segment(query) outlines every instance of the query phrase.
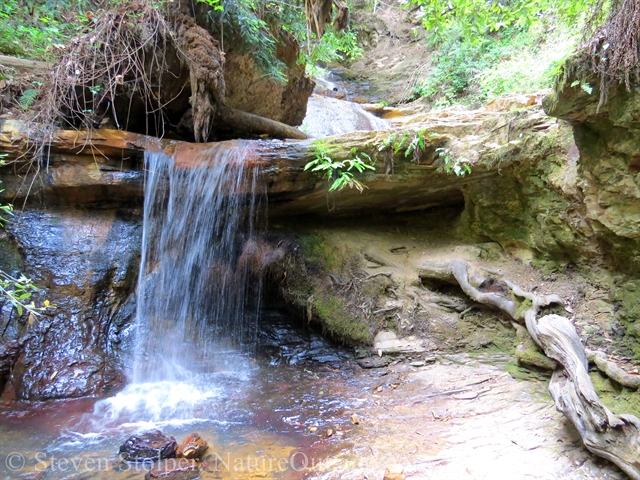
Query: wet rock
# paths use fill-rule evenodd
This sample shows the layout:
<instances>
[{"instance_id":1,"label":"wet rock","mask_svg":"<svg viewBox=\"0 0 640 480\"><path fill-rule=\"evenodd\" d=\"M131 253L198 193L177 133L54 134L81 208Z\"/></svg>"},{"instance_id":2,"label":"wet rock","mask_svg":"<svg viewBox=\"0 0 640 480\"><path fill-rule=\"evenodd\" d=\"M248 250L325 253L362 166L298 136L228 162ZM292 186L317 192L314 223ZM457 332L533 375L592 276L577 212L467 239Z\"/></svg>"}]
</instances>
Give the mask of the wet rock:
<instances>
[{"instance_id":1,"label":"wet rock","mask_svg":"<svg viewBox=\"0 0 640 480\"><path fill-rule=\"evenodd\" d=\"M404 480L405 478L404 470L404 466L400 464L393 464L386 467L384 476L383 480Z\"/></svg>"},{"instance_id":2,"label":"wet rock","mask_svg":"<svg viewBox=\"0 0 640 480\"><path fill-rule=\"evenodd\" d=\"M208 448L208 444L199 434L195 432L191 434L178 446L176 454L177 458L194 459L200 459L204 453Z\"/></svg>"},{"instance_id":3,"label":"wet rock","mask_svg":"<svg viewBox=\"0 0 640 480\"><path fill-rule=\"evenodd\" d=\"M303 130L313 137L322 137L363 130L382 130L390 128L388 122L377 117L362 108L359 104L312 94L309 100L306 116L303 125Z\"/></svg>"},{"instance_id":4,"label":"wet rock","mask_svg":"<svg viewBox=\"0 0 640 480\"><path fill-rule=\"evenodd\" d=\"M367 369L380 368L388 366L391 362L391 358L385 357L374 356L370 357L358 359L357 358L356 363L362 368Z\"/></svg>"},{"instance_id":5,"label":"wet rock","mask_svg":"<svg viewBox=\"0 0 640 480\"><path fill-rule=\"evenodd\" d=\"M145 480L159 479L166 480L189 480L199 478L201 471L200 465L194 460L190 460L183 458L179 458L177 459L170 459L162 461L153 467L145 476Z\"/></svg>"},{"instance_id":6,"label":"wet rock","mask_svg":"<svg viewBox=\"0 0 640 480\"><path fill-rule=\"evenodd\" d=\"M123 379L123 359L120 354L131 340L130 329L135 313L135 289L138 270L141 228L140 219L134 211L114 210L84 211L62 208L50 208L46 211L27 210L16 213L7 229L19 247L23 260L23 272L46 293L34 299L38 305L46 298L58 308L46 312L29 322L14 315L6 326L5 338L23 343L20 354L14 364L10 381L18 399L27 400L42 400L54 398L72 398L104 393L118 385Z\"/></svg>"},{"instance_id":7,"label":"wet rock","mask_svg":"<svg viewBox=\"0 0 640 480\"><path fill-rule=\"evenodd\" d=\"M11 341L0 344L0 394L3 390L7 379L13 366L17 359L20 352L20 347L18 341Z\"/></svg>"},{"instance_id":8,"label":"wet rock","mask_svg":"<svg viewBox=\"0 0 640 480\"><path fill-rule=\"evenodd\" d=\"M174 437L167 437L158 430L152 432L148 432L141 435L132 435L119 449L120 455L123 460L135 462L146 462L155 461L161 459L173 459L176 455L177 443ZM154 478L166 478L164 477L151 477Z\"/></svg>"}]
</instances>

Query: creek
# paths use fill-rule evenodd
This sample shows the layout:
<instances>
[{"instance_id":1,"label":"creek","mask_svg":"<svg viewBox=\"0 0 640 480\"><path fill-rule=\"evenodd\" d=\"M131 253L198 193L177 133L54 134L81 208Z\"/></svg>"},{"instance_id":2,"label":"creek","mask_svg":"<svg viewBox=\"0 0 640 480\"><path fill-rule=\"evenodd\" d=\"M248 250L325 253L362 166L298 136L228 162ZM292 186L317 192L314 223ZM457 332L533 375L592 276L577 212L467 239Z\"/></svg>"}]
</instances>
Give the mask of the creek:
<instances>
[{"instance_id":1,"label":"creek","mask_svg":"<svg viewBox=\"0 0 640 480\"><path fill-rule=\"evenodd\" d=\"M145 191L142 245L137 292L137 308L125 388L110 397L27 403L17 402L0 407L0 451L13 452L0 467L0 477L106 479L141 478L152 465L121 462L117 456L118 448L129 436L159 429L180 441L195 430L210 444L201 478L304 478L314 463L332 451L325 434L309 435L315 424L331 424L339 436L351 422L345 412L360 407L364 401L361 386L353 379L350 353L332 345L318 335L296 326L296 319L261 307L261 279L247 259L255 235L266 228L266 197L255 167L245 167L245 155L251 148L251 141L238 141L230 148L218 145L198 151L190 167L175 165L173 157L160 153L145 153ZM320 121L312 125L316 135L333 134L332 124L342 132L386 125L356 105L332 99L315 100L314 111ZM347 112L354 112L341 121L331 121ZM335 101L345 105L336 110Z\"/></svg>"}]
</instances>

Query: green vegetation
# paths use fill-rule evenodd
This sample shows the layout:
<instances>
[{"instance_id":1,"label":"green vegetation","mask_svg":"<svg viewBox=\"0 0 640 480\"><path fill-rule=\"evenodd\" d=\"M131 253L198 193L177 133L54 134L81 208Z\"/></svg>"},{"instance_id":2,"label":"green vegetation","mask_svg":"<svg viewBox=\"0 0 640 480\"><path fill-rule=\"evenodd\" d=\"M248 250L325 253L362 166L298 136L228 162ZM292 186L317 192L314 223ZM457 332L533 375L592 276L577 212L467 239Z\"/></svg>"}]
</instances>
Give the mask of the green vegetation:
<instances>
[{"instance_id":1,"label":"green vegetation","mask_svg":"<svg viewBox=\"0 0 640 480\"><path fill-rule=\"evenodd\" d=\"M623 387L606 377L598 371L593 371L589 375L594 385L595 389L602 401L613 413L618 414L625 413L640 416L640 392L635 391L631 391Z\"/></svg>"},{"instance_id":2,"label":"green vegetation","mask_svg":"<svg viewBox=\"0 0 640 480\"><path fill-rule=\"evenodd\" d=\"M368 344L372 341L368 326L363 322L349 314L347 307L343 299L335 295L328 294L326 295L319 295L314 301L312 305L313 314L317 314L326 332L330 334L333 338L339 339L353 345L364 344Z\"/></svg>"},{"instance_id":3,"label":"green vegetation","mask_svg":"<svg viewBox=\"0 0 640 480\"><path fill-rule=\"evenodd\" d=\"M543 22L529 28L514 26L489 34L468 36L462 24L457 23L450 26L444 38L433 37L429 38L435 50L432 67L427 77L421 80L414 89L414 97L425 97L439 107L459 103L476 106L498 96L517 93L531 93L551 86L563 60L573 51L580 30Z\"/></svg>"},{"instance_id":4,"label":"green vegetation","mask_svg":"<svg viewBox=\"0 0 640 480\"><path fill-rule=\"evenodd\" d=\"M33 284L31 280L22 274L14 276L0 270L0 298L10 302L16 309L20 316L25 310L31 314L38 315L42 311L48 308L55 308L46 300L43 307L37 307L33 302L27 303L33 294L38 291L37 287ZM12 215L13 207L9 204L0 204L0 226L4 226L7 221L6 215ZM6 153L0 156L0 166L5 165Z\"/></svg>"},{"instance_id":5,"label":"green vegetation","mask_svg":"<svg viewBox=\"0 0 640 480\"><path fill-rule=\"evenodd\" d=\"M466 36L484 35L515 27L527 28L550 17L557 18L566 24L575 23L583 20L597 0L579 0L569 1L547 0L509 0L503 1L489 0L410 0L410 4L419 8L418 17L422 22L424 27L439 37L444 37L452 27L462 25Z\"/></svg>"},{"instance_id":6,"label":"green vegetation","mask_svg":"<svg viewBox=\"0 0 640 480\"><path fill-rule=\"evenodd\" d=\"M351 151L352 158L340 161L332 159L330 151L325 142L317 141L313 143L315 159L307 163L304 169L305 171L311 169L312 172L319 172L326 177L330 184L329 191L341 190L348 186L362 192L366 186L354 177L354 171L362 173L366 170L375 170L370 156L364 152L358 153L354 147Z\"/></svg>"},{"instance_id":7,"label":"green vegetation","mask_svg":"<svg viewBox=\"0 0 640 480\"><path fill-rule=\"evenodd\" d=\"M345 29L340 32L329 26L320 38L307 30L304 4L299 2L275 2L271 0L196 0L203 10L197 9L196 18L221 40L222 47L231 45L254 55L257 66L263 74L282 82L286 81L283 62L276 58L277 47L283 40L282 31L292 35L303 46L299 60L313 70L318 62L341 61L351 61L362 54L355 32ZM10 55L39 60L55 60L71 37L88 32L103 9L117 9L127 4L121 0L112 1L80 0L32 0L24 2L16 0L5 0L0 5L0 54ZM173 2L166 0L150 0L156 9L172 8Z\"/></svg>"},{"instance_id":8,"label":"green vegetation","mask_svg":"<svg viewBox=\"0 0 640 480\"><path fill-rule=\"evenodd\" d=\"M340 250L336 246L331 244L321 236L316 234L308 234L300 237L300 245L305 261L327 271L336 271L342 267L345 261L341 254Z\"/></svg>"},{"instance_id":9,"label":"green vegetation","mask_svg":"<svg viewBox=\"0 0 640 480\"><path fill-rule=\"evenodd\" d=\"M0 53L39 60L50 60L56 57L56 51L72 36L80 32L84 26L89 25L91 15L88 9L89 2L78 0L32 0L28 1L10 0L3 0L0 4Z\"/></svg>"},{"instance_id":10,"label":"green vegetation","mask_svg":"<svg viewBox=\"0 0 640 480\"><path fill-rule=\"evenodd\" d=\"M223 50L225 42L240 46L241 50L253 53L257 65L264 75L285 82L284 65L276 56L281 29L294 37L302 47L299 60L313 74L316 70L316 65L320 62L340 61L345 62L353 61L364 52L357 43L357 34L349 30L336 31L332 26L328 26L321 38L307 29L305 10L302 3L294 2L276 2L269 0L199 0L212 6L206 14L209 30L221 39Z\"/></svg>"},{"instance_id":11,"label":"green vegetation","mask_svg":"<svg viewBox=\"0 0 640 480\"><path fill-rule=\"evenodd\" d=\"M464 157L453 157L449 148L437 148L436 152L444 165L444 171L448 174L453 173L457 176L464 176L472 171L470 160Z\"/></svg>"}]
</instances>

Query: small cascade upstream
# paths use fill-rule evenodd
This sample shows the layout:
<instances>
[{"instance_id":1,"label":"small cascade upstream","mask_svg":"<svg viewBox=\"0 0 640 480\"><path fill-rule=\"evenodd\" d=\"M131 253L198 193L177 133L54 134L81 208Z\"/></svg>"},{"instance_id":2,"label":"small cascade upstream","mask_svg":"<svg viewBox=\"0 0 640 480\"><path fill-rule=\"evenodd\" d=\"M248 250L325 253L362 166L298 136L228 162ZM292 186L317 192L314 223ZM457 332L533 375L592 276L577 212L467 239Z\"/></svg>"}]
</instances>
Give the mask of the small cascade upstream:
<instances>
[{"instance_id":1,"label":"small cascade upstream","mask_svg":"<svg viewBox=\"0 0 640 480\"><path fill-rule=\"evenodd\" d=\"M307 114L301 127L308 135L318 138L363 130L383 130L389 128L389 122L374 115L362 108L359 104L338 99L314 94L308 99Z\"/></svg>"}]
</instances>

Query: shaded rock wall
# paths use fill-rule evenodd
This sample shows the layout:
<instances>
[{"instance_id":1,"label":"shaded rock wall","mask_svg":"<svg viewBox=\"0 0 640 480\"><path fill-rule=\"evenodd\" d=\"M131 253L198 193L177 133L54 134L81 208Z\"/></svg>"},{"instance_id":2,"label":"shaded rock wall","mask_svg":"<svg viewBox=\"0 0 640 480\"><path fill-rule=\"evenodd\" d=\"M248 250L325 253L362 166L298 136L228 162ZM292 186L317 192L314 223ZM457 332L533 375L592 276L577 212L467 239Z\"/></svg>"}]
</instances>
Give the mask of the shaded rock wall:
<instances>
[{"instance_id":1,"label":"shaded rock wall","mask_svg":"<svg viewBox=\"0 0 640 480\"><path fill-rule=\"evenodd\" d=\"M597 80L592 76L573 84L582 75L579 66L572 64L578 60L573 58L564 69L573 73L558 84L556 91L545 100L545 109L548 114L567 121L572 125L576 144L580 152L580 160L577 165L578 187L583 198L585 215L592 227L602 251L616 268L632 273L637 272L640 264L640 96L636 91L627 92L623 86L611 88L607 103L598 111L599 92ZM594 91L590 94L580 87L580 82L589 83Z\"/></svg>"},{"instance_id":2,"label":"shaded rock wall","mask_svg":"<svg viewBox=\"0 0 640 480\"><path fill-rule=\"evenodd\" d=\"M135 292L141 240L140 212L111 209L96 211L56 208L45 210L28 210L18 213L7 228L22 258L24 273L47 292L37 300L47 299L58 308L36 317L18 317L8 304L2 307L2 343L7 346L16 341L21 345L9 379L10 388L17 398L32 400L75 397L97 394L113 389L122 381L123 361L120 356L120 345L129 340L129 328L135 313Z\"/></svg>"}]
</instances>

